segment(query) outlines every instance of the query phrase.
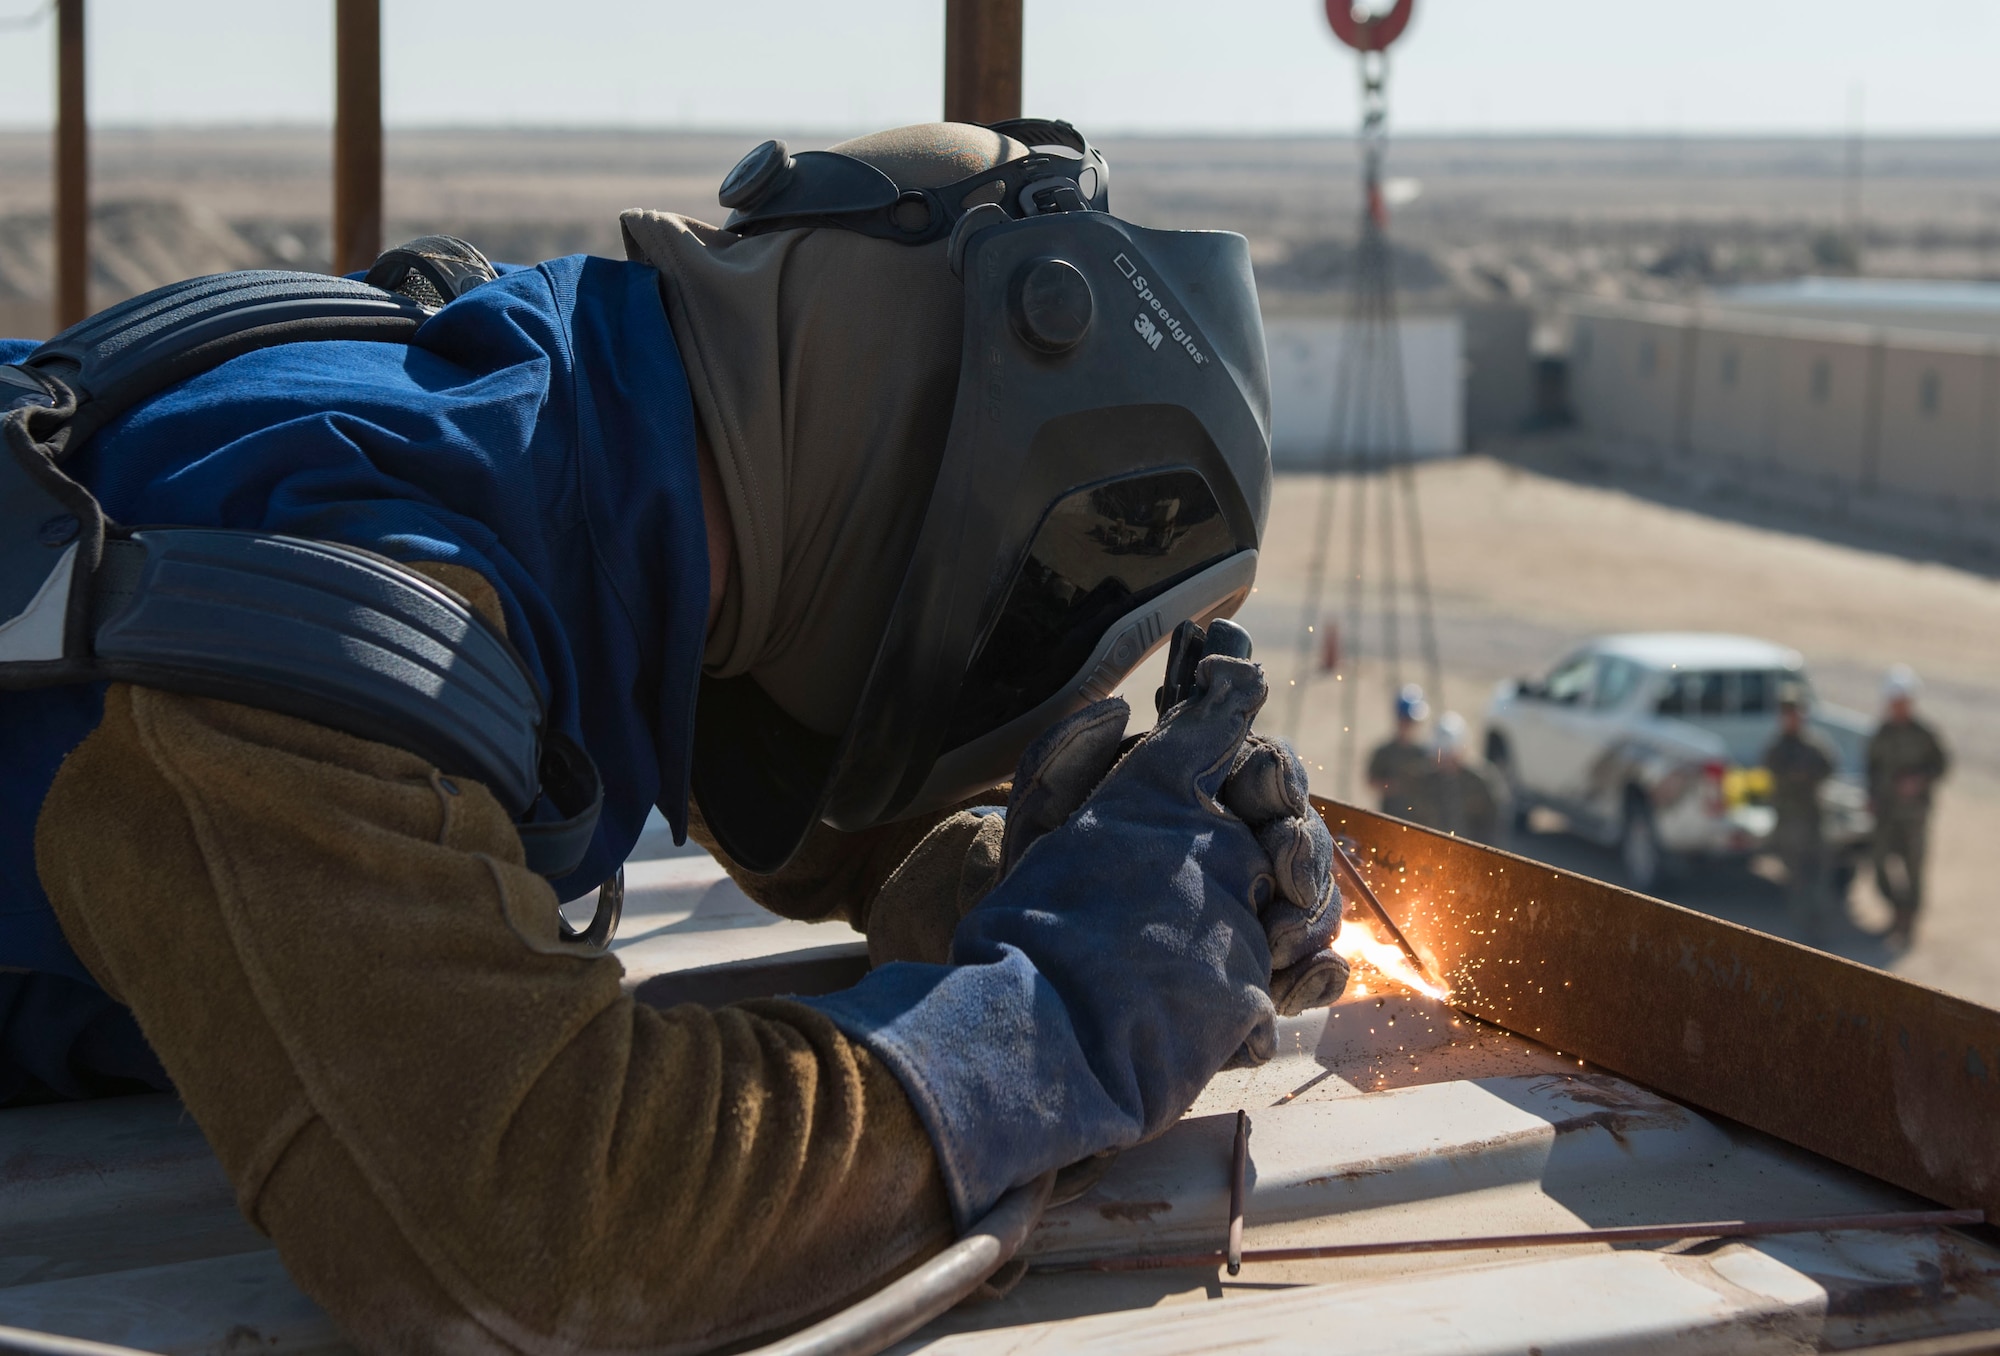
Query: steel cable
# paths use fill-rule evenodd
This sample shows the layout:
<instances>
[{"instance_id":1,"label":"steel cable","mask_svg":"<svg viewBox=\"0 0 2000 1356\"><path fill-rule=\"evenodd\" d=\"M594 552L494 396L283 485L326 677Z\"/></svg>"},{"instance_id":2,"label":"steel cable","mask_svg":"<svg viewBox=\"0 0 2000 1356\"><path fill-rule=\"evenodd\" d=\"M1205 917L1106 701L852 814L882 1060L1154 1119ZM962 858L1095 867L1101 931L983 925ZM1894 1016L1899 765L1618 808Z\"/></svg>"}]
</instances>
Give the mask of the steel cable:
<instances>
[{"instance_id":1,"label":"steel cable","mask_svg":"<svg viewBox=\"0 0 2000 1356\"><path fill-rule=\"evenodd\" d=\"M1441 710L1444 698L1442 668L1415 473L1392 252L1387 235L1381 171L1386 149L1386 59L1379 50L1361 54L1363 207L1352 273L1349 318L1337 358L1333 413L1321 469L1323 484L1298 635L1296 675L1291 683L1284 729L1295 742L1302 740L1308 690L1314 676L1314 639L1320 627L1339 480L1349 481L1351 519L1345 620L1334 641L1339 649L1334 678L1341 684L1341 729L1334 761L1336 795L1352 798L1359 759L1361 659L1366 650L1363 629L1368 583L1365 579L1370 492L1375 494L1381 577L1374 590L1379 600L1380 669L1391 695L1404 683L1401 616L1407 604L1413 616L1429 697Z\"/></svg>"}]
</instances>

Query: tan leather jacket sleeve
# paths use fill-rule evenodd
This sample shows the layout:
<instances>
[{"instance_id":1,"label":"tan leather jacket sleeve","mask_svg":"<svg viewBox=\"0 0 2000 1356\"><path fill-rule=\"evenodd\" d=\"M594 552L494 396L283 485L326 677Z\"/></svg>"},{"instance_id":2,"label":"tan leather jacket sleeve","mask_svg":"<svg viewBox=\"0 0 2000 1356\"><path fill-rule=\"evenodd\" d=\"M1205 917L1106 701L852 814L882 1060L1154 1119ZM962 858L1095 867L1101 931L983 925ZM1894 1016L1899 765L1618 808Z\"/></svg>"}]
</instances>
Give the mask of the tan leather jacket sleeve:
<instances>
[{"instance_id":1,"label":"tan leather jacket sleeve","mask_svg":"<svg viewBox=\"0 0 2000 1356\"><path fill-rule=\"evenodd\" d=\"M779 1001L655 1012L622 994L618 961L558 941L554 893L525 867L508 816L480 785L444 778L413 756L269 712L120 685L109 689L104 722L62 768L38 821L37 866L67 934L95 975L130 1005L234 1183L244 1213L273 1238L295 1278L366 1351L694 1351L801 1320L844 1303L949 1241L949 1209L929 1142L895 1078L811 1009Z\"/></svg>"}]
</instances>

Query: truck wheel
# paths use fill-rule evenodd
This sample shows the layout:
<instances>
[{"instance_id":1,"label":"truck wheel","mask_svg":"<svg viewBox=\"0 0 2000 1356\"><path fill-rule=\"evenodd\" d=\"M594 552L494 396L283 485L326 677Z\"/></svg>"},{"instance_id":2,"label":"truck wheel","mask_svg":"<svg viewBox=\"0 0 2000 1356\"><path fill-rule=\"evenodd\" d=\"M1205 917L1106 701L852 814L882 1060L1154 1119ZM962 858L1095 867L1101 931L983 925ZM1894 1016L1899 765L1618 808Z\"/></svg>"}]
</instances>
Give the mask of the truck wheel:
<instances>
[{"instance_id":1,"label":"truck wheel","mask_svg":"<svg viewBox=\"0 0 2000 1356\"><path fill-rule=\"evenodd\" d=\"M1663 875L1664 853L1660 844L1649 804L1637 793L1628 794L1620 842L1620 856L1626 883L1635 890L1649 893L1658 887Z\"/></svg>"},{"instance_id":2,"label":"truck wheel","mask_svg":"<svg viewBox=\"0 0 2000 1356\"><path fill-rule=\"evenodd\" d=\"M1489 733L1486 743L1486 762L1502 779L1507 791L1513 832L1518 836L1529 833L1529 820L1531 807L1521 789L1511 758L1511 750L1504 736L1495 732Z\"/></svg>"}]
</instances>

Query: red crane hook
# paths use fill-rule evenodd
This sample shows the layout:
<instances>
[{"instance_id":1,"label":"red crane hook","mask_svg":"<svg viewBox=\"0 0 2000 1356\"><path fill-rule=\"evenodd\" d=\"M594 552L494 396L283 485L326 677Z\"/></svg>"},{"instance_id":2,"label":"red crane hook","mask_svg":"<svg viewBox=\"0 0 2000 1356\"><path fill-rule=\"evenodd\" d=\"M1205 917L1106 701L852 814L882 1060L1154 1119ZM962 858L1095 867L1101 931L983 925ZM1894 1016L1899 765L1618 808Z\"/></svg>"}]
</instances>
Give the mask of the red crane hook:
<instances>
[{"instance_id":1,"label":"red crane hook","mask_svg":"<svg viewBox=\"0 0 2000 1356\"><path fill-rule=\"evenodd\" d=\"M1382 52L1402 34L1410 22L1414 0L1397 0L1386 13L1360 17L1352 0L1325 0L1325 9L1328 21L1336 36L1345 44L1361 52Z\"/></svg>"}]
</instances>

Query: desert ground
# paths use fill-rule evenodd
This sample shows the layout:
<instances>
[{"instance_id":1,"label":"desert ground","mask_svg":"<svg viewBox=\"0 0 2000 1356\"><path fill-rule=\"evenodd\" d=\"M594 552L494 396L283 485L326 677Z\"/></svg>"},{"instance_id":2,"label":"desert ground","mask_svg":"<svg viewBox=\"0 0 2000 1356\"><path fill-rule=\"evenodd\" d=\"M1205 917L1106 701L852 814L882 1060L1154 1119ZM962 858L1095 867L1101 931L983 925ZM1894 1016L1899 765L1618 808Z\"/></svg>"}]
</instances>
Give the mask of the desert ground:
<instances>
[{"instance_id":1,"label":"desert ground","mask_svg":"<svg viewBox=\"0 0 2000 1356\"><path fill-rule=\"evenodd\" d=\"M1865 879L1853 889L1850 924L1831 945L1845 955L1989 1004L2000 1004L2000 838L1991 829L2000 819L2000 582L1983 574L1757 521L1753 512L1712 512L1596 476L1573 441L1523 440L1488 454L1425 465L1416 472L1444 676L1442 702L1466 715L1481 746L1481 714L1497 680L1542 671L1583 639L1620 630L1717 630L1761 636L1799 649L1824 700L1873 713L1883 672L1894 662L1910 663L1927 679L1923 710L1940 728L1957 761L1933 822L1931 902L1912 950L1894 956L1872 934L1887 922L1887 909ZM1272 674L1274 696L1263 722L1294 737L1315 770L1316 791L1339 795L1343 704L1334 679L1312 677L1300 727L1287 731L1287 686L1300 675L1294 653L1322 484L1316 475L1280 477L1257 592L1242 613ZM1772 875L1703 871L1663 887L1669 898L1763 930L1787 933L1782 891ZM1615 854L1557 834L1517 836L1513 850L1609 879L1619 878ZM1361 663L1357 731L1362 754L1389 731L1392 686L1379 661ZM1409 611L1402 621L1403 679L1422 678ZM1371 611L1380 573L1371 547L1367 575ZM1365 645L1380 654L1378 619L1364 624Z\"/></svg>"}]
</instances>

